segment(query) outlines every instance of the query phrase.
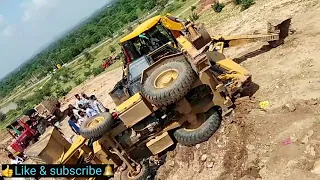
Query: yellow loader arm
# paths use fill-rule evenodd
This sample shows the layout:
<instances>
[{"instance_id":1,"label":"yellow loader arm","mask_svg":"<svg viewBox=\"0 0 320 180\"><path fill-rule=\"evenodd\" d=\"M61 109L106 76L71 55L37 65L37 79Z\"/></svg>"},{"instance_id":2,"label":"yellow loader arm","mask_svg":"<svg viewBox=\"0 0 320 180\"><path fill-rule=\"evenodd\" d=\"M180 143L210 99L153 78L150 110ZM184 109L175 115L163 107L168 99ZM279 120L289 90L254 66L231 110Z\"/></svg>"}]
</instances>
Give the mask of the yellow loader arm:
<instances>
[{"instance_id":1,"label":"yellow loader arm","mask_svg":"<svg viewBox=\"0 0 320 180\"><path fill-rule=\"evenodd\" d=\"M164 26L168 29L174 31L183 31L185 29L184 25L178 18L174 17L169 14L166 15L168 16L162 16L160 20L163 26Z\"/></svg>"},{"instance_id":2,"label":"yellow loader arm","mask_svg":"<svg viewBox=\"0 0 320 180\"><path fill-rule=\"evenodd\" d=\"M266 34L262 34L244 35L226 36L222 36L218 35L211 37L214 44L219 43L224 43L224 47L231 47L249 43L253 42L262 41L269 42L270 47L275 47L283 43L284 39L288 36L290 23L291 23L291 19L287 19L276 25L272 25L269 21L268 25L268 29Z\"/></svg>"}]
</instances>

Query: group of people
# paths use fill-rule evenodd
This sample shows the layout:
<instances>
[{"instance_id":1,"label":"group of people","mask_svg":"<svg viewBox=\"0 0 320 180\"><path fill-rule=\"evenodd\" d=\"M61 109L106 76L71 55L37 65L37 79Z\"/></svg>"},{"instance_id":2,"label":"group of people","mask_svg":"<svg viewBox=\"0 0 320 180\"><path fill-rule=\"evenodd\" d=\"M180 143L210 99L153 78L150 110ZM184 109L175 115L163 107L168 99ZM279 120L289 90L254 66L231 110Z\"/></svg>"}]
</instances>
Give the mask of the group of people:
<instances>
[{"instance_id":1,"label":"group of people","mask_svg":"<svg viewBox=\"0 0 320 180\"><path fill-rule=\"evenodd\" d=\"M68 122L72 130L77 134L79 134L80 127L83 122L86 118L89 118L94 116L100 113L107 112L109 112L109 109L105 108L101 102L97 99L95 95L91 95L90 97L85 94L81 94L81 96L78 94L75 95L76 101L75 106L71 104L69 104L69 108L70 112L69 116L70 118Z\"/></svg>"}]
</instances>

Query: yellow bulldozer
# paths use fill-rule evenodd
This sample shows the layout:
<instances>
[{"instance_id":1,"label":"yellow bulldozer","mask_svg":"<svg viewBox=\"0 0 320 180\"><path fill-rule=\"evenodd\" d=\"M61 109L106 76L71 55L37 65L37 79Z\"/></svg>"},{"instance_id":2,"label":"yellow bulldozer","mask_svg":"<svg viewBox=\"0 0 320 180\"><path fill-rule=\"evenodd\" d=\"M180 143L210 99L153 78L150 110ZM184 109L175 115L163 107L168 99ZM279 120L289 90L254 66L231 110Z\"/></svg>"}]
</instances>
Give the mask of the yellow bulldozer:
<instances>
[{"instance_id":1,"label":"yellow bulldozer","mask_svg":"<svg viewBox=\"0 0 320 180\"><path fill-rule=\"evenodd\" d=\"M188 146L193 146L208 140L218 130L223 116L232 110L234 100L251 82L251 75L247 70L232 60L225 57L223 53L224 48L256 41L266 41L273 47L282 44L284 39L288 34L289 19L275 26L268 24L268 30L266 34L237 36L210 36L203 26L168 15L166 16L156 16L146 21L120 40L121 47L126 59L123 68L123 77L109 94L117 106L115 114L105 113L99 114L84 121L80 128L80 135L71 146L62 146L61 151L50 154L42 152L34 153L30 150L27 154L31 157L41 157L49 163L79 163L80 159L86 163L92 163L115 164L115 167L124 167L121 176L121 180L146 180L150 174L146 159L151 156L155 156L163 153L176 142ZM43 142L42 146L49 147L47 141L40 141L38 145ZM52 148L57 147L58 142Z\"/></svg>"}]
</instances>

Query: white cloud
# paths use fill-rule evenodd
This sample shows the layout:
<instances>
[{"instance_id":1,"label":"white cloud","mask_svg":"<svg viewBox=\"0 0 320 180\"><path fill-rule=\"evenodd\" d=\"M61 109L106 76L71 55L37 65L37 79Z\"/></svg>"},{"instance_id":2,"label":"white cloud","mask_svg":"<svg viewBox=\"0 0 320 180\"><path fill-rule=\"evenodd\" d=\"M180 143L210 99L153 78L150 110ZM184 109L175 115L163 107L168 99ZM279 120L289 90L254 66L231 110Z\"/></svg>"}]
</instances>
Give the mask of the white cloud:
<instances>
[{"instance_id":1,"label":"white cloud","mask_svg":"<svg viewBox=\"0 0 320 180\"><path fill-rule=\"evenodd\" d=\"M11 24L7 25L1 32L2 37L3 36L10 37L14 35L15 31L15 26Z\"/></svg>"},{"instance_id":2,"label":"white cloud","mask_svg":"<svg viewBox=\"0 0 320 180\"><path fill-rule=\"evenodd\" d=\"M57 3L57 0L32 0L27 2L23 2L19 5L24 9L23 17L22 15L22 20L23 22L27 22L33 20L46 17L47 13L51 8L56 7Z\"/></svg>"}]
</instances>

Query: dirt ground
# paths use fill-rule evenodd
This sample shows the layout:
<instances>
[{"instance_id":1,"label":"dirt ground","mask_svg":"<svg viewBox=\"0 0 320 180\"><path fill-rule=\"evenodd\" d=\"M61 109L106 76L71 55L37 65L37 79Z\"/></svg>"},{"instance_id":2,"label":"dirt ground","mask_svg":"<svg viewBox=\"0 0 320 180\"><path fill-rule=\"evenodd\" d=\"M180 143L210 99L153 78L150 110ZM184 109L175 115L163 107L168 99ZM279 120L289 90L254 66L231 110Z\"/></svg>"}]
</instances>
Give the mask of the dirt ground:
<instances>
[{"instance_id":1,"label":"dirt ground","mask_svg":"<svg viewBox=\"0 0 320 180\"><path fill-rule=\"evenodd\" d=\"M168 153L167 161L158 172L158 179L165 180L189 180L193 179L204 180L240 179L244 180L259 179L281 180L286 179L294 180L307 179L320 179L320 139L319 112L320 80L320 63L318 59L320 52L320 2L316 0L273 0L265 1L261 0L247 10L226 18L220 24L210 28L211 34L236 34L255 33L255 30L265 31L267 21L274 18L281 19L292 17L292 28L295 32L288 37L283 45L271 50L259 49L265 44L257 43L227 50L225 54L239 62L252 73L256 92L251 98L244 98L237 101L237 108L233 114L225 118L218 132L209 141L193 147L185 147L178 145L174 151ZM271 105L265 109L260 109L258 103L262 101L268 101ZM227 5L223 11L234 11L233 5Z\"/></svg>"},{"instance_id":2,"label":"dirt ground","mask_svg":"<svg viewBox=\"0 0 320 180\"><path fill-rule=\"evenodd\" d=\"M104 105L106 107L112 110L116 107L108 93L112 90L114 86L122 77L122 68L120 67L113 70L104 73L94 78L89 79L75 88L73 88L71 92L66 96L64 98L60 100L62 107L61 109L63 110L67 108L69 104L71 104L75 105L76 100L74 96L76 94L84 93L88 95L96 95L96 96ZM75 134L73 132L70 128L67 122L67 118L65 120L61 122L61 128L66 137L70 137Z\"/></svg>"}]
</instances>

